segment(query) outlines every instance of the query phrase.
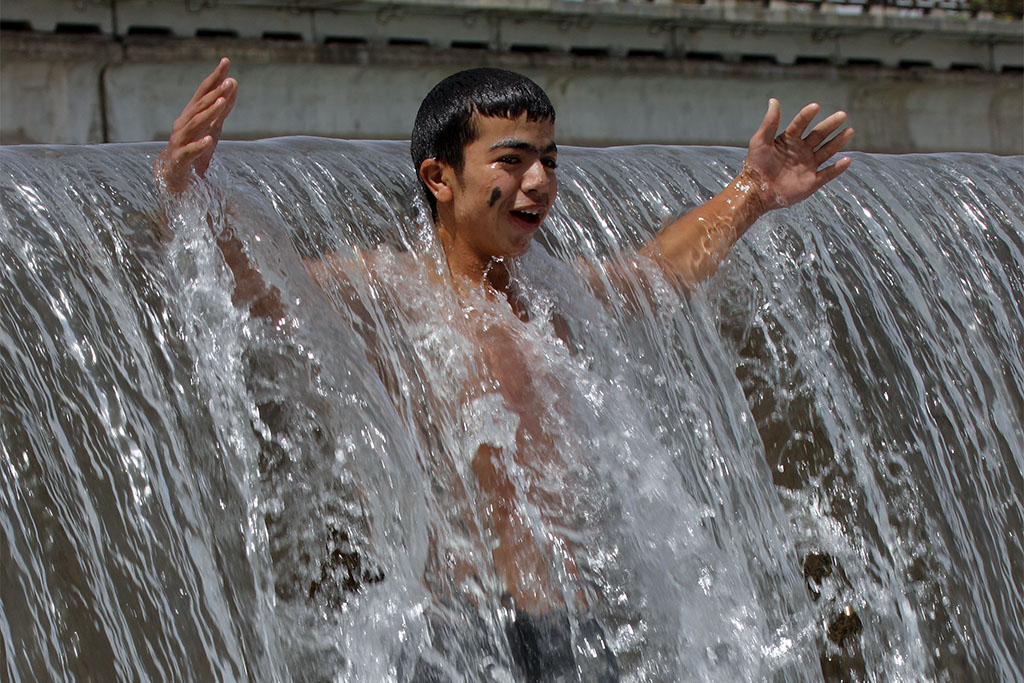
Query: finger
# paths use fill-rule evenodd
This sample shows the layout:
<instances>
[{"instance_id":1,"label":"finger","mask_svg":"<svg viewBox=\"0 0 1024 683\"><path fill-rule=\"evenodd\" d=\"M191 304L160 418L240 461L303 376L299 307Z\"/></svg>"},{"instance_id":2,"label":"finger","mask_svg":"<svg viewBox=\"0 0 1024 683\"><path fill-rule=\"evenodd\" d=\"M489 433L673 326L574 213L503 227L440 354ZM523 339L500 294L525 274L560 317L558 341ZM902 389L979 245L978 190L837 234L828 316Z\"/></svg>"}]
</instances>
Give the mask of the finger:
<instances>
[{"instance_id":1,"label":"finger","mask_svg":"<svg viewBox=\"0 0 1024 683\"><path fill-rule=\"evenodd\" d=\"M194 160L200 156L210 148L214 141L212 136L208 135L197 140L185 145L181 145L165 157L165 166L172 172L176 172L191 165Z\"/></svg>"},{"instance_id":2,"label":"finger","mask_svg":"<svg viewBox=\"0 0 1024 683\"><path fill-rule=\"evenodd\" d=\"M212 132L226 105L226 100L223 98L218 98L210 107L198 113L189 120L179 131L179 140L183 142L194 140Z\"/></svg>"},{"instance_id":3,"label":"finger","mask_svg":"<svg viewBox=\"0 0 1024 683\"><path fill-rule=\"evenodd\" d=\"M183 112L183 115L187 114L190 116L198 110L208 106L210 99L210 95L222 87L227 75L230 64L228 58L222 58L218 65L199 85Z\"/></svg>"},{"instance_id":4,"label":"finger","mask_svg":"<svg viewBox=\"0 0 1024 683\"><path fill-rule=\"evenodd\" d=\"M201 98L206 93L217 87L226 77L230 64L229 60L223 56L217 66L199 85L192 98L194 100Z\"/></svg>"},{"instance_id":5,"label":"finger","mask_svg":"<svg viewBox=\"0 0 1024 683\"><path fill-rule=\"evenodd\" d=\"M848 128L838 134L815 151L814 158L817 164L822 164L844 148L854 136L854 129Z\"/></svg>"},{"instance_id":6,"label":"finger","mask_svg":"<svg viewBox=\"0 0 1024 683\"><path fill-rule=\"evenodd\" d=\"M207 96L213 98L210 104L199 110L182 128L184 128L193 121L202 122L208 122L209 130L219 129L233 107L237 94L237 82L233 79L226 79L220 87ZM195 130L196 123L190 129Z\"/></svg>"},{"instance_id":7,"label":"finger","mask_svg":"<svg viewBox=\"0 0 1024 683\"><path fill-rule=\"evenodd\" d=\"M750 140L751 147L757 144L770 145L773 141L777 132L781 116L781 107L779 101L774 98L770 98L768 108L761 124Z\"/></svg>"},{"instance_id":8,"label":"finger","mask_svg":"<svg viewBox=\"0 0 1024 683\"><path fill-rule=\"evenodd\" d=\"M198 100L190 101L174 124L174 130L183 130L193 121L198 117L204 115L222 96L223 84L210 92L206 93Z\"/></svg>"},{"instance_id":9,"label":"finger","mask_svg":"<svg viewBox=\"0 0 1024 683\"><path fill-rule=\"evenodd\" d=\"M816 103L810 103L800 110L786 129L785 136L793 138L802 138L805 130L820 110L820 106Z\"/></svg>"},{"instance_id":10,"label":"finger","mask_svg":"<svg viewBox=\"0 0 1024 683\"><path fill-rule=\"evenodd\" d=\"M177 193L183 191L187 186L191 170L195 161L210 149L214 143L212 136L206 136L199 140L178 148L168 156L161 155L159 163L159 172L170 191Z\"/></svg>"},{"instance_id":11,"label":"finger","mask_svg":"<svg viewBox=\"0 0 1024 683\"><path fill-rule=\"evenodd\" d=\"M814 149L842 126L847 117L846 112L842 111L837 111L818 123L804 139Z\"/></svg>"},{"instance_id":12,"label":"finger","mask_svg":"<svg viewBox=\"0 0 1024 683\"><path fill-rule=\"evenodd\" d=\"M222 124L234 107L238 92L237 81L229 78L225 81L226 87L223 95L226 101L225 108L220 117L220 121Z\"/></svg>"},{"instance_id":13,"label":"finger","mask_svg":"<svg viewBox=\"0 0 1024 683\"><path fill-rule=\"evenodd\" d=\"M190 104L183 113L183 116L188 114L190 119L198 114L214 105L220 97L226 98L235 91L238 82L233 79L227 78L214 88L208 92L204 94L202 98Z\"/></svg>"},{"instance_id":14,"label":"finger","mask_svg":"<svg viewBox=\"0 0 1024 683\"><path fill-rule=\"evenodd\" d=\"M224 98L224 103L221 109L217 115L213 124L213 131L216 139L219 140L222 128L227 118L234 107L237 96L237 84L235 84Z\"/></svg>"},{"instance_id":15,"label":"finger","mask_svg":"<svg viewBox=\"0 0 1024 683\"><path fill-rule=\"evenodd\" d=\"M825 168L818 172L817 178L818 182L817 187L819 188L833 180L848 169L853 161L848 157L844 157L834 164Z\"/></svg>"},{"instance_id":16,"label":"finger","mask_svg":"<svg viewBox=\"0 0 1024 683\"><path fill-rule=\"evenodd\" d=\"M207 135L202 138L180 148L173 162L176 166L181 167L190 165L210 148L214 143L214 139L212 135Z\"/></svg>"}]
</instances>

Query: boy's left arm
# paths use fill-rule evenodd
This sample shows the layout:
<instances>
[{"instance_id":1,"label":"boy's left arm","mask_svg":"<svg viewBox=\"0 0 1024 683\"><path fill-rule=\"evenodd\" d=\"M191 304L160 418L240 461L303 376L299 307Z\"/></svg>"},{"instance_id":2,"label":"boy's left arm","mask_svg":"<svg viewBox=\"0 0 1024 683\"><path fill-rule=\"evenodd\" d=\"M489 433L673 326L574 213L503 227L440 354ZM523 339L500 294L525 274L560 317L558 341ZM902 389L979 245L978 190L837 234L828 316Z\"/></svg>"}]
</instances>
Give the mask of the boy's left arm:
<instances>
[{"instance_id":1,"label":"boy's left arm","mask_svg":"<svg viewBox=\"0 0 1024 683\"><path fill-rule=\"evenodd\" d=\"M660 264L666 272L682 281L683 286L691 288L713 274L729 249L759 217L773 209L791 205L806 198L847 169L852 161L844 156L834 164L819 170L820 166L845 147L853 136L853 128L848 128L833 136L846 120L845 112L834 112L803 135L821 107L810 103L800 111L782 134L776 136L781 114L779 101L772 98L762 124L751 139L741 173L718 195L665 227L640 251Z\"/></svg>"}]
</instances>

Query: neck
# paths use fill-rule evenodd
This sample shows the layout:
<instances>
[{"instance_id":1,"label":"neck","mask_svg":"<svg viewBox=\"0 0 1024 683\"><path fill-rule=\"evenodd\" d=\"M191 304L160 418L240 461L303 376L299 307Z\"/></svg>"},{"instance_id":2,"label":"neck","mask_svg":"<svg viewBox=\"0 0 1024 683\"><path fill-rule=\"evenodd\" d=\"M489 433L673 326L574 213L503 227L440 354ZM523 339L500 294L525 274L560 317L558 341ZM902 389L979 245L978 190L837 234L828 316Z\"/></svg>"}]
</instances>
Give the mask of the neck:
<instances>
[{"instance_id":1,"label":"neck","mask_svg":"<svg viewBox=\"0 0 1024 683\"><path fill-rule=\"evenodd\" d=\"M467 283L474 287L480 287L486 284L498 292L508 295L510 278L505 262L475 253L466 243L458 239L456 235L442 224L438 224L437 233L444 251L449 271L456 283Z\"/></svg>"}]
</instances>

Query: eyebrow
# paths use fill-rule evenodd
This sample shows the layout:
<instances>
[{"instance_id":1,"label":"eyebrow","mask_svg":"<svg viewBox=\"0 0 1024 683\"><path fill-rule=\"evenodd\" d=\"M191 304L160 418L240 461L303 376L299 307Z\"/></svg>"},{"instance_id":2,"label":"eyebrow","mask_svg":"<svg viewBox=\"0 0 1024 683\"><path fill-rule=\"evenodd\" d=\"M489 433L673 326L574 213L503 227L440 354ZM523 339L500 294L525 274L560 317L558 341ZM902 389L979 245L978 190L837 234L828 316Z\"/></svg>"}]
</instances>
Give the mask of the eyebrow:
<instances>
[{"instance_id":1,"label":"eyebrow","mask_svg":"<svg viewBox=\"0 0 1024 683\"><path fill-rule=\"evenodd\" d=\"M501 140L493 144L490 148L491 151L506 148L515 149L530 152L538 155L552 153L557 153L557 146L553 141L543 149L539 149L534 145L521 139L509 138L510 139Z\"/></svg>"}]
</instances>

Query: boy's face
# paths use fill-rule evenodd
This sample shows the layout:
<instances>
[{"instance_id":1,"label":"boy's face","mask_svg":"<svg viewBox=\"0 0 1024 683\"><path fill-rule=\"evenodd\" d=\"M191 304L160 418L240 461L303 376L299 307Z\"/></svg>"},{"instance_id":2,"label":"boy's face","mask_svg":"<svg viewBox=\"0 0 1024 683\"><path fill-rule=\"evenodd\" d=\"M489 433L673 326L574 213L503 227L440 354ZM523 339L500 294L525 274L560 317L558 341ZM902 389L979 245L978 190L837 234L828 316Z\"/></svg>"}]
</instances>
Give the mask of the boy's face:
<instances>
[{"instance_id":1,"label":"boy's face","mask_svg":"<svg viewBox=\"0 0 1024 683\"><path fill-rule=\"evenodd\" d=\"M516 119L473 115L478 137L464 148L463 168L452 184L452 200L445 217L451 224L447 228L456 234L459 241L472 250L474 257L486 261L495 258L519 256L527 251L534 235L554 203L557 191L556 168L557 150L554 141L554 124L551 120L527 121L525 114Z\"/></svg>"}]
</instances>

